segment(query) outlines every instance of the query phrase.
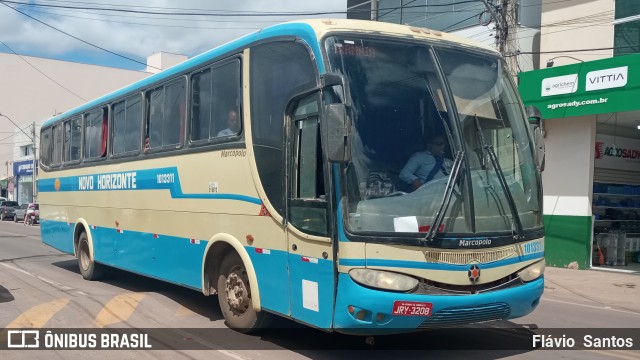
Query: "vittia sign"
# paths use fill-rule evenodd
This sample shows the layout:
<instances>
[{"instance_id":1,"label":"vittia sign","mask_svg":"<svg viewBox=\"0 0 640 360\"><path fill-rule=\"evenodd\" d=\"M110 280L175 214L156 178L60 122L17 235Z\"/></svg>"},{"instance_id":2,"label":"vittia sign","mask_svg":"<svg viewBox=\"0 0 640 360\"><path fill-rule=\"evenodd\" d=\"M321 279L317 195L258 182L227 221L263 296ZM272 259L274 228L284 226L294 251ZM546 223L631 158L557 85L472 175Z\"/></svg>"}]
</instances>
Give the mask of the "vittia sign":
<instances>
[{"instance_id":1,"label":"vittia sign","mask_svg":"<svg viewBox=\"0 0 640 360\"><path fill-rule=\"evenodd\" d=\"M578 74L571 74L562 76L547 78L543 79L542 84L542 89L541 96L548 96L566 94L575 93L578 88Z\"/></svg>"},{"instance_id":2,"label":"vittia sign","mask_svg":"<svg viewBox=\"0 0 640 360\"><path fill-rule=\"evenodd\" d=\"M640 147L635 139L624 138L598 134L596 137L595 146L594 163L595 167L600 168L640 171Z\"/></svg>"},{"instance_id":3,"label":"vittia sign","mask_svg":"<svg viewBox=\"0 0 640 360\"><path fill-rule=\"evenodd\" d=\"M628 75L628 66L619 67L595 71L587 73L585 91L591 91L612 88L624 87L627 83Z\"/></svg>"}]
</instances>

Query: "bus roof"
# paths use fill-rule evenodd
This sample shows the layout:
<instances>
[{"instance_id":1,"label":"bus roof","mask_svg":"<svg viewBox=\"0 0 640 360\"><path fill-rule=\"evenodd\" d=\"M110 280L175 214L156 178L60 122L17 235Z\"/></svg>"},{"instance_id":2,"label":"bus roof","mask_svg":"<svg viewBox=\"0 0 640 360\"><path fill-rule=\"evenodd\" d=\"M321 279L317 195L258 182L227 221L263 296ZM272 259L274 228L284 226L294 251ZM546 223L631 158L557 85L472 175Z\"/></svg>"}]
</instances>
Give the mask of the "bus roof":
<instances>
[{"instance_id":1,"label":"bus roof","mask_svg":"<svg viewBox=\"0 0 640 360\"><path fill-rule=\"evenodd\" d=\"M297 36L306 41L314 53L320 74L325 72L318 40L330 32L347 32L372 33L420 39L451 42L464 46L483 49L499 54L496 50L484 44L459 36L429 29L389 23L374 21L343 19L310 19L308 20L296 20L268 27L236 39L205 52L167 69L95 99L49 119L44 122L41 126L46 127L63 118L82 113L95 107L121 98L127 94L144 89L152 85L169 79L173 76L198 67L207 62L261 40L281 36Z\"/></svg>"},{"instance_id":2,"label":"bus roof","mask_svg":"<svg viewBox=\"0 0 640 360\"><path fill-rule=\"evenodd\" d=\"M466 38L457 35L429 29L410 26L406 25L375 21L344 19L312 19L308 20L294 20L289 23L303 23L312 26L316 33L318 40L329 32L343 31L367 33L378 33L399 36L406 36L416 38L422 38L432 40L442 40L457 43L461 45L488 50L499 54L495 49L482 43Z\"/></svg>"}]
</instances>

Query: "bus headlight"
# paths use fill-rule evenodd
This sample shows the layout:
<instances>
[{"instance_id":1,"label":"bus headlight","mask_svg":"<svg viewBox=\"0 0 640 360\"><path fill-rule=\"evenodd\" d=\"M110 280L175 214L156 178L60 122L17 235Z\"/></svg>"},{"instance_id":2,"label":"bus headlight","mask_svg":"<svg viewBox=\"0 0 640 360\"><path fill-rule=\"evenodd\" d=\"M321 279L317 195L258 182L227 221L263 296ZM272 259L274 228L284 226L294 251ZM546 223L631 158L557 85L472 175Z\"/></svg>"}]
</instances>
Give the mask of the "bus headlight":
<instances>
[{"instance_id":1,"label":"bus headlight","mask_svg":"<svg viewBox=\"0 0 640 360\"><path fill-rule=\"evenodd\" d=\"M349 274L354 281L366 286L388 290L397 291L408 291L413 289L418 285L418 280L412 277L392 272L368 269L360 268L349 270Z\"/></svg>"},{"instance_id":2,"label":"bus headlight","mask_svg":"<svg viewBox=\"0 0 640 360\"><path fill-rule=\"evenodd\" d=\"M545 267L545 260L543 259L535 263L518 272L518 276L525 282L529 282L534 280L538 278L543 275Z\"/></svg>"}]
</instances>

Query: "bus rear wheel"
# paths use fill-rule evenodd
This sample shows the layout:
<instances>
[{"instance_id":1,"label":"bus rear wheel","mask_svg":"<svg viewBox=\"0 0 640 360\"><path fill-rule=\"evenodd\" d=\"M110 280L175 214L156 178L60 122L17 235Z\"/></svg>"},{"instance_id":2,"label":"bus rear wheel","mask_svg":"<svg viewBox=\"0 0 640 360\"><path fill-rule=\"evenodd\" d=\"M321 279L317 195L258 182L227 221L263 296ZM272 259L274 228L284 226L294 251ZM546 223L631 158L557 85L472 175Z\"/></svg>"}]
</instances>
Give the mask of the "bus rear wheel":
<instances>
[{"instance_id":1,"label":"bus rear wheel","mask_svg":"<svg viewBox=\"0 0 640 360\"><path fill-rule=\"evenodd\" d=\"M267 326L271 319L272 315L263 311L259 312L255 311L252 305L252 294L247 271L241 259L236 253L225 255L221 263L217 285L217 289L219 304L227 326L240 332L247 333L254 332Z\"/></svg>"},{"instance_id":2,"label":"bus rear wheel","mask_svg":"<svg viewBox=\"0 0 640 360\"><path fill-rule=\"evenodd\" d=\"M91 258L89 249L88 238L86 232L82 232L79 237L77 255L78 253L78 261L80 272L84 279L89 280L99 280L104 274L104 266L100 264L95 263Z\"/></svg>"}]
</instances>

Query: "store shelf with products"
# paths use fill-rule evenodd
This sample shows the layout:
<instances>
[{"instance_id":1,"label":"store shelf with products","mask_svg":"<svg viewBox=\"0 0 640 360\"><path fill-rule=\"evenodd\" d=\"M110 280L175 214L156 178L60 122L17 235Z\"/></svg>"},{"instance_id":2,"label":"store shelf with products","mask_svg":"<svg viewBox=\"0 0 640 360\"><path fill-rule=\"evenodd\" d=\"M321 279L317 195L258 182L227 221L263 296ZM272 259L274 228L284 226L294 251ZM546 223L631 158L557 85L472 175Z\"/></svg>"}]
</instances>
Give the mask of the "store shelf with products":
<instances>
[{"instance_id":1,"label":"store shelf with products","mask_svg":"<svg viewBox=\"0 0 640 360\"><path fill-rule=\"evenodd\" d=\"M627 265L630 259L635 258L634 254L640 250L640 186L619 184L594 183L593 194L592 212L594 217L594 249L600 249L605 255L605 265L616 266ZM594 265L600 265L595 260L594 256Z\"/></svg>"}]
</instances>

